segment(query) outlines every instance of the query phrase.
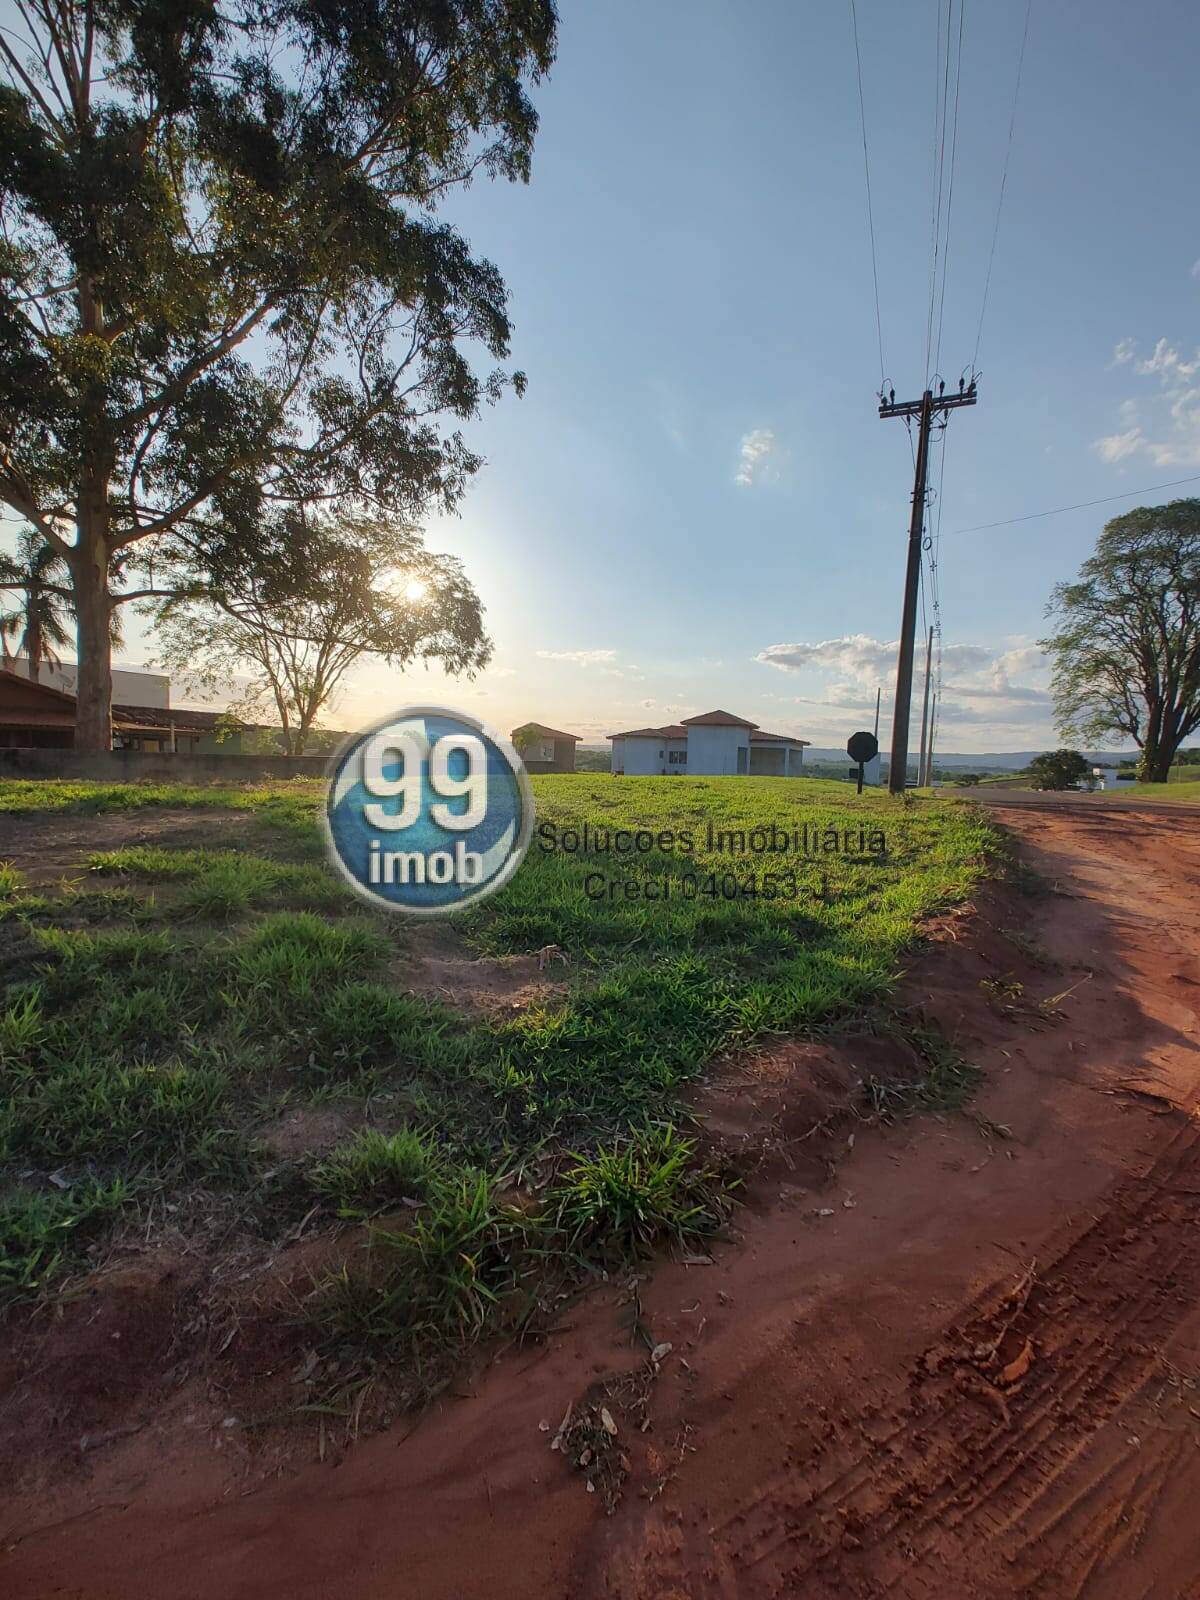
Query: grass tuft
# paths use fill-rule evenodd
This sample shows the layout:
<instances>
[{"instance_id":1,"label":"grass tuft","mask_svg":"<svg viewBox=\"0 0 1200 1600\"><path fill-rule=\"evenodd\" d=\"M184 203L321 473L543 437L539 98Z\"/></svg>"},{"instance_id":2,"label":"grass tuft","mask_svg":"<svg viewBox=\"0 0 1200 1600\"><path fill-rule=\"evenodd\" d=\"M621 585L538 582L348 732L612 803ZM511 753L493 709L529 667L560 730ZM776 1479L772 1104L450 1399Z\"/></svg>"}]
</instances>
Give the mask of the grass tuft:
<instances>
[{"instance_id":1,"label":"grass tuft","mask_svg":"<svg viewBox=\"0 0 1200 1600\"><path fill-rule=\"evenodd\" d=\"M427 1141L414 1129L406 1128L389 1136L376 1129L364 1130L330 1153L312 1172L313 1186L337 1206L344 1216L395 1206L405 1200L420 1200L426 1195L435 1172L435 1156Z\"/></svg>"},{"instance_id":2,"label":"grass tuft","mask_svg":"<svg viewBox=\"0 0 1200 1600\"><path fill-rule=\"evenodd\" d=\"M18 1297L26 1297L40 1292L61 1269L77 1260L87 1239L101 1223L111 1221L128 1199L124 1183L118 1179L106 1184L90 1180L68 1190L42 1194L20 1191L0 1196L0 1309Z\"/></svg>"},{"instance_id":3,"label":"grass tuft","mask_svg":"<svg viewBox=\"0 0 1200 1600\"><path fill-rule=\"evenodd\" d=\"M575 1162L549 1198L552 1216L573 1251L636 1259L665 1244L681 1246L716 1231L724 1222L730 1209L729 1191L713 1168L697 1159L695 1141L680 1136L670 1127L641 1131L628 1140L573 1158Z\"/></svg>"},{"instance_id":4,"label":"grass tuft","mask_svg":"<svg viewBox=\"0 0 1200 1600\"><path fill-rule=\"evenodd\" d=\"M402 1232L373 1227L359 1256L319 1288L313 1308L314 1317L328 1338L361 1346L400 1346L408 1350L425 1341L435 1346L474 1340L484 1332L502 1300L518 1289L538 1225L517 1208L500 1200L487 1174L468 1170L432 1188L427 1205Z\"/></svg>"}]
</instances>

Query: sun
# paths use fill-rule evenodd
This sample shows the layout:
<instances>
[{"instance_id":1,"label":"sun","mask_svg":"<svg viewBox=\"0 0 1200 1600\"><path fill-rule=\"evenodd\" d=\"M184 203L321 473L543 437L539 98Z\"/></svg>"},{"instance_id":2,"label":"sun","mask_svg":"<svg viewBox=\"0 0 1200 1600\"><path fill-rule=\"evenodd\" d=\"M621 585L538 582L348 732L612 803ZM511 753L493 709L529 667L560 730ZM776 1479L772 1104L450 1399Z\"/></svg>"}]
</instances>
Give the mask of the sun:
<instances>
[{"instance_id":1,"label":"sun","mask_svg":"<svg viewBox=\"0 0 1200 1600\"><path fill-rule=\"evenodd\" d=\"M428 585L423 579L413 578L406 583L403 592L405 599L414 602L424 599L428 591Z\"/></svg>"}]
</instances>

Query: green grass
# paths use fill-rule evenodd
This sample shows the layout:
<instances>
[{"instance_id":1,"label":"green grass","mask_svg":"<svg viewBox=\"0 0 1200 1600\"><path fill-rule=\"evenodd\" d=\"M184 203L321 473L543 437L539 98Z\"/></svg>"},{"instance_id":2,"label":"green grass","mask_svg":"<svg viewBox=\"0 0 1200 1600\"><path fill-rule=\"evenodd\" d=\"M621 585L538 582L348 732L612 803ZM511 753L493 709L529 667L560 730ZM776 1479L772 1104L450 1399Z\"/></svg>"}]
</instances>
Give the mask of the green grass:
<instances>
[{"instance_id":1,"label":"green grass","mask_svg":"<svg viewBox=\"0 0 1200 1600\"><path fill-rule=\"evenodd\" d=\"M1197 804L1200 800L1200 781L1172 781L1164 783L1139 783L1113 790L1084 794L1073 798L1110 802L1115 798L1135 804L1141 800L1152 800L1158 803Z\"/></svg>"},{"instance_id":2,"label":"green grass","mask_svg":"<svg viewBox=\"0 0 1200 1600\"><path fill-rule=\"evenodd\" d=\"M429 1351L478 1336L488 1327L503 1300L518 1294L541 1230L539 1222L499 1196L487 1174L466 1170L436 1186L428 1206L405 1231L374 1229L358 1258L320 1284L309 1313L323 1335L328 1348L356 1347L402 1354L420 1362Z\"/></svg>"},{"instance_id":3,"label":"green grass","mask_svg":"<svg viewBox=\"0 0 1200 1600\"><path fill-rule=\"evenodd\" d=\"M120 1179L105 1185L89 1179L67 1192L32 1193L16 1191L0 1195L0 1308L40 1290L69 1262L78 1258L90 1235L121 1210L125 1197Z\"/></svg>"},{"instance_id":4,"label":"green grass","mask_svg":"<svg viewBox=\"0 0 1200 1600\"><path fill-rule=\"evenodd\" d=\"M152 782L106 783L57 779L37 780L3 779L0 783L0 813L63 813L89 815L133 812L148 808L190 809L208 811L261 811L308 817L317 803L324 786L316 780L297 779L275 784L219 785L196 785Z\"/></svg>"},{"instance_id":5,"label":"green grass","mask_svg":"<svg viewBox=\"0 0 1200 1600\"><path fill-rule=\"evenodd\" d=\"M481 955L560 949L559 994L507 1017L482 1018L403 992L404 945L415 935L400 920L364 914L315 851L317 786L194 789L171 785L0 784L0 809L54 812L190 806L255 811L274 828L272 853L133 845L91 855L87 885L29 890L12 867L0 864L0 1192L10 1194L8 1298L36 1293L120 1228L198 1186L269 1238L281 1238L318 1207L327 1220L385 1214L341 1272L317 1286L305 1311L325 1352L357 1350L418 1361L500 1322L531 1315L548 1281L711 1234L729 1213L731 1175L681 1128L689 1087L722 1053L881 1014L920 919L964 895L1001 857L996 835L978 808L949 803L905 804L819 780L627 779L583 774L534 778L539 822L562 830L637 828L674 836L639 855L549 853L536 844L510 886L454 922ZM327 1104L367 1127L321 1159L273 1157L258 1131L288 1108ZM881 1114L953 1107L969 1092L971 1072L929 1037L917 1083L870 1086ZM707 847L708 824L716 830L835 829L851 849L815 856L722 853ZM766 893L764 874L792 871L796 895ZM882 829L886 848L859 847L859 830Z\"/></svg>"},{"instance_id":6,"label":"green grass","mask_svg":"<svg viewBox=\"0 0 1200 1600\"><path fill-rule=\"evenodd\" d=\"M1173 777L1167 784L1152 784L1138 785L1134 792L1136 797L1143 793L1157 800L1175 803L1200 803L1200 777L1175 780ZM1193 772L1197 769L1179 769L1185 772Z\"/></svg>"},{"instance_id":7,"label":"green grass","mask_svg":"<svg viewBox=\"0 0 1200 1600\"><path fill-rule=\"evenodd\" d=\"M344 1215L393 1207L406 1200L419 1201L427 1195L437 1176L437 1157L429 1141L414 1129L405 1128L389 1136L376 1129L365 1129L334 1150L313 1170L313 1187L332 1201Z\"/></svg>"},{"instance_id":8,"label":"green grass","mask_svg":"<svg viewBox=\"0 0 1200 1600\"><path fill-rule=\"evenodd\" d=\"M590 1153L577 1155L551 1197L551 1215L573 1251L598 1252L603 1258L636 1259L665 1244L685 1245L717 1230L729 1211L729 1191L720 1174L698 1161L695 1140L680 1137L671 1126L640 1130L631 1137Z\"/></svg>"},{"instance_id":9,"label":"green grass","mask_svg":"<svg viewBox=\"0 0 1200 1600\"><path fill-rule=\"evenodd\" d=\"M139 846L91 854L86 863L92 872L102 876L118 876L153 883L183 886L176 905L181 914L205 920L230 920L255 907L293 905L311 910L337 910L349 908L353 899L339 878L325 865L294 865L243 852Z\"/></svg>"}]
</instances>

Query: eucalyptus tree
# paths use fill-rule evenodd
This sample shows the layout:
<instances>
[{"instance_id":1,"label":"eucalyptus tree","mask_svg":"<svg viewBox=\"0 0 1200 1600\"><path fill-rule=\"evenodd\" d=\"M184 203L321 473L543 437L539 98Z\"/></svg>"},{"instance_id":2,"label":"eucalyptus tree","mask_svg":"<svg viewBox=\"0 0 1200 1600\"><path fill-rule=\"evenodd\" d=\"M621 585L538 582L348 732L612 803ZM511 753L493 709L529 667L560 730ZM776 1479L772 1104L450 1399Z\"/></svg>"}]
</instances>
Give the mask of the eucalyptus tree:
<instances>
[{"instance_id":1,"label":"eucalyptus tree","mask_svg":"<svg viewBox=\"0 0 1200 1600\"><path fill-rule=\"evenodd\" d=\"M20 25L0 30L0 499L31 524L66 565L76 618L79 671L77 746L90 750L108 747L111 691L110 619L116 606L169 593L159 573L187 562L210 576L285 560L266 534L293 538L305 519L275 513L348 501L413 521L431 507L453 508L480 462L456 426L524 377L504 369L511 334L503 279L438 213L445 196L477 175L527 180L537 120L528 92L553 61L557 16L549 0L39 0L15 0Z\"/></svg>"}]
</instances>

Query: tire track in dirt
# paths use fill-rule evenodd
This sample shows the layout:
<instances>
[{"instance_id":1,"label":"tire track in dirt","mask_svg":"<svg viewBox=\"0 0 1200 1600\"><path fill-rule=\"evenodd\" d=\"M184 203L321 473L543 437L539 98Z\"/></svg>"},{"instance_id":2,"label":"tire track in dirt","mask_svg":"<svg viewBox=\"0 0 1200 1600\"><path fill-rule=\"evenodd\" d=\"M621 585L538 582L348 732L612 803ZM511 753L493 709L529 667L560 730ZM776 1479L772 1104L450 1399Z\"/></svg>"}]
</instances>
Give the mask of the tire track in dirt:
<instances>
[{"instance_id":1,"label":"tire track in dirt","mask_svg":"<svg viewBox=\"0 0 1200 1600\"><path fill-rule=\"evenodd\" d=\"M1119 832L1100 819L1020 817L1018 831L1038 840L1038 865L1077 905L1039 918L1038 937L1088 961L1098 983L1083 1001L1088 1031L1112 1042L1081 1070L1090 1088L1154 1111L1155 1153L1096 1197L1084 1218L1039 1242L1042 1256L1009 1288L977 1295L871 1404L837 1392L821 1393L814 1427L812 1385L801 1382L793 1434L770 1472L728 1500L702 1533L648 1541L650 1578L643 1584L623 1574L604 1592L625 1597L803 1596L803 1600L895 1595L911 1600L993 1600L1023 1594L1049 1600L1193 1600L1200 1592L1200 1128L1196 1094L1200 1073L1195 991L1200 924L1194 892L1199 839L1176 819L1125 820ZM1088 1047L1073 1032L1065 1051Z\"/></svg>"},{"instance_id":2,"label":"tire track in dirt","mask_svg":"<svg viewBox=\"0 0 1200 1600\"><path fill-rule=\"evenodd\" d=\"M873 1443L824 1476L791 1473L757 1488L710 1525L713 1536L728 1532L720 1566L758 1584L753 1591L825 1600L857 1595L984 1597L1051 1593L1059 1600L1101 1593L1094 1586L1146 1534L1179 1458L1200 1446L1200 1420L1154 1447L1148 1465L1127 1425L1117 1431L1123 1454L1091 1474L1079 1464L1098 1433L1163 1375L1163 1349L1175 1331L1196 1317L1195 1288L1200 1282L1200 1138L1194 1118L1182 1115L1172 1141L1147 1172L1119 1186L1096 1221L1052 1263L1031 1277L1017 1309L1007 1295L954 1326L917 1362L908 1403ZM1021 1351L1027 1342L1034 1355L1029 1373L1007 1390L981 1373L981 1354L1001 1344ZM1140 1592L1174 1600L1183 1593L1175 1578ZM1194 1569L1200 1573L1200 1527Z\"/></svg>"}]
</instances>

